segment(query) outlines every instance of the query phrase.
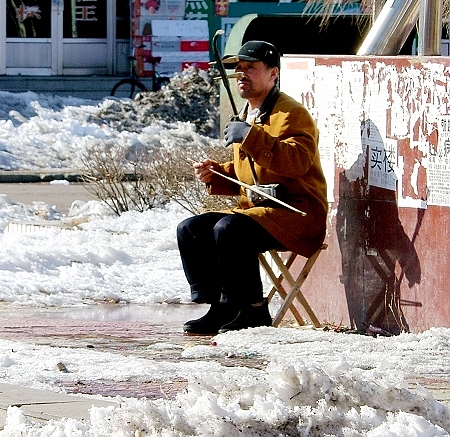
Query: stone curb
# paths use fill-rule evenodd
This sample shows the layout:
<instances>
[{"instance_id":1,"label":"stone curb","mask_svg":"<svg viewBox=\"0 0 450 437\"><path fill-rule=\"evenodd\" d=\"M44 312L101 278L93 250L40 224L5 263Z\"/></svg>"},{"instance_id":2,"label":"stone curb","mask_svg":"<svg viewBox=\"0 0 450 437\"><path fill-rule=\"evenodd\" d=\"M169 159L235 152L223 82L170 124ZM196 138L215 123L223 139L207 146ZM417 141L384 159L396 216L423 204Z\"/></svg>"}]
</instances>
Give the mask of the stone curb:
<instances>
[{"instance_id":1,"label":"stone curb","mask_svg":"<svg viewBox=\"0 0 450 437\"><path fill-rule=\"evenodd\" d=\"M49 420L56 420L64 418L70 418L82 421L87 421L90 417L90 408L93 406L98 407L119 406L117 402L87 398L74 395L68 395L47 390L36 389L17 385L0 383L0 429L4 429L7 413L7 409L11 406L15 406L21 409L27 418L39 422L45 422Z\"/></svg>"},{"instance_id":2,"label":"stone curb","mask_svg":"<svg viewBox=\"0 0 450 437\"><path fill-rule=\"evenodd\" d=\"M50 182L54 180L66 180L70 182L82 182L83 180L82 176L79 171L64 171L58 172L54 170L43 170L41 171L0 171L0 183L31 183Z\"/></svg>"}]
</instances>

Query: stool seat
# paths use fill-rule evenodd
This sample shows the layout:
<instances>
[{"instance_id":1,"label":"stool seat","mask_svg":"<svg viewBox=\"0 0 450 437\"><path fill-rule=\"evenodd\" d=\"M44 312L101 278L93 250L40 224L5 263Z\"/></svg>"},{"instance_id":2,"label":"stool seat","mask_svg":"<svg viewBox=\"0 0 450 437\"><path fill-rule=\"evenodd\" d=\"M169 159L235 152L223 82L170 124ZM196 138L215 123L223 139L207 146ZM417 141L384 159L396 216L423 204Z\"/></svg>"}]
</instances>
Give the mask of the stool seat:
<instances>
[{"instance_id":1,"label":"stool seat","mask_svg":"<svg viewBox=\"0 0 450 437\"><path fill-rule=\"evenodd\" d=\"M259 253L259 260L261 267L265 270L273 285L267 297L269 303L277 291L283 301L273 321L273 326L278 326L289 309L300 326L306 325L304 320L294 303L294 299L298 301L305 311L314 327L319 328L321 324L300 289L311 271L321 252L327 249L328 244L322 244L318 250L313 255L306 259L302 269L295 280L291 273L290 269L297 257L301 257L301 255L287 251L270 250L264 254ZM272 259L280 273L276 274L266 258L266 256ZM287 290L283 284L284 280L288 285L290 290ZM286 253L284 261L280 254Z\"/></svg>"}]
</instances>

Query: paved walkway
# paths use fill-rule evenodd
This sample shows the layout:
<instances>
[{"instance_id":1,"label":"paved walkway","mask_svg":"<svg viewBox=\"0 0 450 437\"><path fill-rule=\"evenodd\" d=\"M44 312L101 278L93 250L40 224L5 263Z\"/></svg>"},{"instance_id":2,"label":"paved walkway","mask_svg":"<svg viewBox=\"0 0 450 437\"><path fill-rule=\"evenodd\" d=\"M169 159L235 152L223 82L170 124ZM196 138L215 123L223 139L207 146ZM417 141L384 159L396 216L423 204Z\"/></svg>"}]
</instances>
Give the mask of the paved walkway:
<instances>
[{"instance_id":1,"label":"paved walkway","mask_svg":"<svg viewBox=\"0 0 450 437\"><path fill-rule=\"evenodd\" d=\"M170 305L165 307L171 314L166 314L159 305L157 312L148 307L112 305L98 305L83 309L46 309L12 308L0 303L0 338L44 345L58 345L77 348L81 345L103 351L126 353L130 355L145 356L158 360L179 361L182 348L176 348L172 345L184 346L188 344L209 344L209 337L184 336L182 329L183 321L203 315L205 309L195 305ZM144 397L151 399L175 397L187 384L187 380L174 380L169 383L100 381L85 381L67 382L62 379L58 383L68 394L63 394L7 384L0 384L0 430L4 425L8 405L18 406L33 420L43 421L61 417L87 420L91 405L106 406L114 403L75 396L73 394L86 394L107 396ZM90 200L96 198L81 183L77 183L78 174L56 174L44 172L0 172L0 191L16 202L30 204L35 201L42 201L54 206L62 213L66 213L74 200ZM223 358L227 365L242 365L239 359ZM149 349L147 345L155 343L167 344L167 348ZM66 179L70 184L50 184L49 180ZM252 360L252 366L263 366L258 360ZM150 311L153 319L148 321Z\"/></svg>"},{"instance_id":2,"label":"paved walkway","mask_svg":"<svg viewBox=\"0 0 450 437\"><path fill-rule=\"evenodd\" d=\"M29 205L36 201L44 202L56 208L56 210L63 214L67 214L73 201L77 200L90 201L99 199L81 183L73 182L66 184L43 182L35 183L0 183L0 194L6 194L12 201ZM1 171L0 173L0 181L1 179Z\"/></svg>"},{"instance_id":3,"label":"paved walkway","mask_svg":"<svg viewBox=\"0 0 450 437\"><path fill-rule=\"evenodd\" d=\"M5 304L0 304L0 338L25 342L32 344L71 347L75 348L86 347L101 351L116 352L165 361L177 361L184 360L180 353L187 345L210 344L210 336L186 336L182 330L182 323L189 318L197 318L205 312L205 307L196 305L163 305L147 306L106 304L89 307L85 309L48 309L12 308ZM174 398L178 392L186 387L187 381L183 379L176 379L166 383L134 381L83 380L67 381L63 378L55 383L65 390L65 394L0 383L0 429L3 428L8 406L13 405L20 407L29 418L40 421L64 417L78 419L89 419L89 410L92 405L99 406L113 405L113 402L94 400L73 395L86 394L112 397L117 396L153 399L164 398ZM243 362L241 358L233 358L223 357L223 363L227 365L249 365L262 368L265 364L256 358L251 363ZM147 346L155 343L167 346L154 349ZM63 362L59 364L60 371L67 371ZM148 322L150 313L152 320Z\"/></svg>"},{"instance_id":4,"label":"paved walkway","mask_svg":"<svg viewBox=\"0 0 450 437\"><path fill-rule=\"evenodd\" d=\"M103 407L116 404L114 402L110 402L67 395L43 390L39 390L26 387L0 383L0 429L3 429L7 413L6 413L8 406L16 406L20 408L28 418L35 421L42 422L53 419L59 419L62 417L73 418L79 420L89 420L89 410L92 406Z\"/></svg>"},{"instance_id":5,"label":"paved walkway","mask_svg":"<svg viewBox=\"0 0 450 437\"><path fill-rule=\"evenodd\" d=\"M5 304L0 304L0 338L42 345L57 345L76 348L86 347L101 351L116 352L165 361L178 361L186 359L181 356L181 352L187 344L210 344L210 337L187 336L182 333L182 323L188 318L194 318L203 314L205 309L196 305L171 305L150 307L130 305L98 305L82 309L40 309L12 308ZM116 396L154 399L175 397L177 393L186 387L187 381L180 379L165 383L97 380L86 380L66 381L62 378L55 383L65 390L65 394L0 383L0 429L3 428L8 406L13 405L20 407L29 418L39 421L60 418L88 419L91 406L103 406L114 405L114 402L81 397L73 394L86 394L112 397ZM450 405L450 380L428 376L410 381L412 390L417 382L431 391L436 399ZM230 366L250 366L256 368L264 368L264 362L258 359L246 360L235 358L223 357L223 364ZM159 343L168 347L155 349L147 346L154 343ZM64 363L60 363L61 371L70 370L65 368ZM153 321L148 321L151 312Z\"/></svg>"}]
</instances>

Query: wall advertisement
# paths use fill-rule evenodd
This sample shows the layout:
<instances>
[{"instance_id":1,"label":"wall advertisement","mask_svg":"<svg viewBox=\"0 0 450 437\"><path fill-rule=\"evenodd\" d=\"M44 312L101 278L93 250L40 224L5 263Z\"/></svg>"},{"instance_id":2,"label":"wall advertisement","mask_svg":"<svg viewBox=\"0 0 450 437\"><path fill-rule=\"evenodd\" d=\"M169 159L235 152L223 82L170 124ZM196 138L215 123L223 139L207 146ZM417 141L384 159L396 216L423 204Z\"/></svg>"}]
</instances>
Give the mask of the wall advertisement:
<instances>
[{"instance_id":1,"label":"wall advertisement","mask_svg":"<svg viewBox=\"0 0 450 437\"><path fill-rule=\"evenodd\" d=\"M170 76L181 71L189 65L202 69L208 69L210 59L209 50L209 18L212 11L212 5L209 1L173 0L144 0L132 2L132 42L137 60L136 66L139 76L153 76L155 70L163 76Z\"/></svg>"}]
</instances>

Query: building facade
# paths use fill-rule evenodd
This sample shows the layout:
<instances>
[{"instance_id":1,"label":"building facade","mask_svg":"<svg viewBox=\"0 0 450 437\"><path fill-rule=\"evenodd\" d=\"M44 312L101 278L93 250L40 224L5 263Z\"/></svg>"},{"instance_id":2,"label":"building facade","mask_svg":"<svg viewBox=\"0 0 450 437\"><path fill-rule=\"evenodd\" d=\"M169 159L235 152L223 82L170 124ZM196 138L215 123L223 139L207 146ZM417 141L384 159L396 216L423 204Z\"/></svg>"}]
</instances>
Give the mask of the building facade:
<instances>
[{"instance_id":1,"label":"building facade","mask_svg":"<svg viewBox=\"0 0 450 437\"><path fill-rule=\"evenodd\" d=\"M0 75L33 75L37 76L64 75L102 75L113 74L126 68L126 54L129 49L129 34L130 24L128 3L116 0L0 0Z\"/></svg>"},{"instance_id":2,"label":"building facade","mask_svg":"<svg viewBox=\"0 0 450 437\"><path fill-rule=\"evenodd\" d=\"M222 41L222 50L231 29L242 16L253 14L262 20L255 21L252 35L269 40L278 34L282 40L299 42L296 53L325 52L315 45L301 43L304 39L291 38L285 31L289 29L303 29L307 32L319 32L319 20L315 21L311 31L311 16L302 16L306 1L288 3L268 2L230 2L226 0L83 0L0 0L0 75L45 76L92 76L123 75L129 71L128 56L133 53L133 48L137 46L138 67L142 76L151 75L152 63L147 61L161 57L159 69L162 73L176 72L188 64L204 67L213 56L209 42L217 29L224 29L226 33ZM285 25L274 19L278 14L299 21ZM347 6L346 15L361 14L361 10L356 1L350 11ZM267 19L274 28L267 32ZM334 24L328 28L342 33ZM292 53L291 46L281 51ZM348 52L348 45L344 44L342 50ZM331 36L328 41L335 41L335 37Z\"/></svg>"},{"instance_id":3,"label":"building facade","mask_svg":"<svg viewBox=\"0 0 450 437\"><path fill-rule=\"evenodd\" d=\"M209 32L209 19L212 13L212 3L208 0L197 2L184 0L0 0L0 75L52 76L77 75L113 75L122 74L129 71L128 57L133 53L133 45L145 45L144 55L149 56L153 20L205 20ZM178 37L171 26L173 35L164 35L169 41L171 36ZM208 32L204 38L208 41L209 37Z\"/></svg>"},{"instance_id":4,"label":"building facade","mask_svg":"<svg viewBox=\"0 0 450 437\"><path fill-rule=\"evenodd\" d=\"M129 70L128 58L133 52L138 58L137 66L140 76L151 76L154 68L164 76L181 71L187 64L206 69L213 55L209 42L217 29L225 29L225 36L220 40L222 52L230 31L242 17L253 17L246 21L248 28L242 31L242 40L264 39L275 44L283 54L355 54L370 26L371 20L370 12L361 1L346 2L343 6L336 6L332 19L324 26L319 14L309 8L306 1L291 2L207 0L0 0L0 75L43 76L106 76L125 75ZM412 35L402 54L411 54L414 35ZM154 60L159 60L155 68Z\"/></svg>"}]
</instances>

